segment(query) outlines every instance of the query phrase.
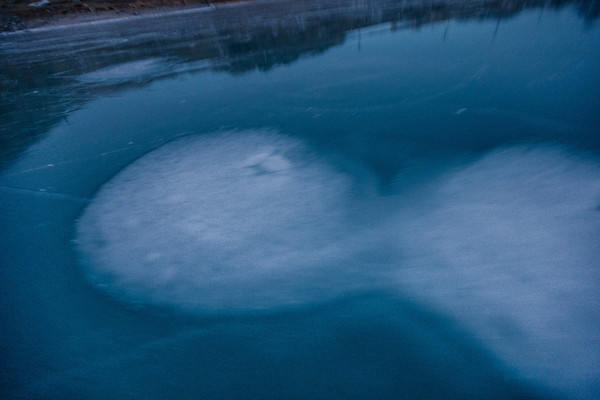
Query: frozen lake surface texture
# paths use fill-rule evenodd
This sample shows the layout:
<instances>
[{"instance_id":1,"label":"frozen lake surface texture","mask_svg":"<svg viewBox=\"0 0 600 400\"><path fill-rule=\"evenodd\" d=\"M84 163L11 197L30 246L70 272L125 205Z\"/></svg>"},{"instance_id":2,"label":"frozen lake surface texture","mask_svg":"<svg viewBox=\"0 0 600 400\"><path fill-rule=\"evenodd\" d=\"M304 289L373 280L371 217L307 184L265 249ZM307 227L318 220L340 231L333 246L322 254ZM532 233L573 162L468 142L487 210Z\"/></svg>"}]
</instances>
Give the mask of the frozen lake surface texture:
<instances>
[{"instance_id":1,"label":"frozen lake surface texture","mask_svg":"<svg viewBox=\"0 0 600 400\"><path fill-rule=\"evenodd\" d=\"M0 229L0 300L0 397L10 399L599 399L600 395L600 14L598 2L577 1L545 2L338 0L332 2L268 0L160 15L0 34Z\"/></svg>"}]
</instances>

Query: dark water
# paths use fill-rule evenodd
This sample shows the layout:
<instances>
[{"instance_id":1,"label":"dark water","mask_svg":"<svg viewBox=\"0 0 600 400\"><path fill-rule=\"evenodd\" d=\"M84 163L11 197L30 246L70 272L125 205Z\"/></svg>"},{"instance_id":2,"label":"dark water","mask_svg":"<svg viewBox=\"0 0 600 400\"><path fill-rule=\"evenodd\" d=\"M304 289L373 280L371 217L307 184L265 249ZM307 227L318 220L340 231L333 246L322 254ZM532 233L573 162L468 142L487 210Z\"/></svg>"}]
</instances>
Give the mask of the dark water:
<instances>
[{"instance_id":1,"label":"dark water","mask_svg":"<svg viewBox=\"0 0 600 400\"><path fill-rule=\"evenodd\" d=\"M0 219L1 394L3 398L343 399L598 399L600 395L600 36L597 2L467 2L305 1L226 6L156 17L0 35L1 132Z\"/></svg>"}]
</instances>

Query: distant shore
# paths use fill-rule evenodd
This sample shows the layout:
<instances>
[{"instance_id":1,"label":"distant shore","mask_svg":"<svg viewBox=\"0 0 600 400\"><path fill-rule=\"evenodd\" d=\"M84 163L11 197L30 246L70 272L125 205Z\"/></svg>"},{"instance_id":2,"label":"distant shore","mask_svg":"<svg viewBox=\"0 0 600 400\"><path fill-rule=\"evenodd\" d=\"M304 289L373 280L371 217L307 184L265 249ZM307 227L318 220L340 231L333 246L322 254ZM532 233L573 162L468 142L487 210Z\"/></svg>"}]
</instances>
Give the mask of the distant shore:
<instances>
[{"instance_id":1,"label":"distant shore","mask_svg":"<svg viewBox=\"0 0 600 400\"><path fill-rule=\"evenodd\" d=\"M215 8L233 3L241 3L252 2L257 0L89 0L0 0L0 32L9 32L40 28L70 25L75 24L148 15L156 15ZM382 1L388 3L388 9L415 10L415 15L421 15L424 20L432 19L437 20L453 16L458 9L463 14L478 14L480 18L488 18L490 9L498 18L513 14L521 9L535 7L560 7L572 4L586 20L591 21L600 17L600 1L578 0L404 0L400 3L389 0L349 0L351 5L369 8L372 4L376 6ZM331 7L329 0L320 2L312 2L312 7L318 9ZM293 9L302 8L301 4L297 6L295 1L289 1L284 7Z\"/></svg>"},{"instance_id":2,"label":"distant shore","mask_svg":"<svg viewBox=\"0 0 600 400\"><path fill-rule=\"evenodd\" d=\"M87 1L71 0L47 0L35 1L10 0L0 5L0 32L6 32L47 27L59 26L136 16L158 14L189 10L208 7L214 7L214 4L232 3L249 0L218 0L214 1L202 0L136 0L132 1L114 0Z\"/></svg>"}]
</instances>

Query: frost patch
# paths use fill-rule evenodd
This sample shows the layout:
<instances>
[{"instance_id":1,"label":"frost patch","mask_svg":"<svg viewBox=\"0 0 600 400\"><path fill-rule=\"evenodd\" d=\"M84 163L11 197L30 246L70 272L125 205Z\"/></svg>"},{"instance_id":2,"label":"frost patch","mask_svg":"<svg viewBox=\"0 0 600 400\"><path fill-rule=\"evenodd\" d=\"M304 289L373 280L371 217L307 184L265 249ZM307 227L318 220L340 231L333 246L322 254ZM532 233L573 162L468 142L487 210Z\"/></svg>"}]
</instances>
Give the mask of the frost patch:
<instances>
[{"instance_id":1,"label":"frost patch","mask_svg":"<svg viewBox=\"0 0 600 400\"><path fill-rule=\"evenodd\" d=\"M476 161L446 173L421 183L381 197L363 190L369 180L359 180L315 154L297 140L265 131L248 131L186 138L169 144L137 160L103 186L78 222L78 246L91 281L120 297L137 302L154 303L195 311L266 310L315 303L360 290L396 289L398 293L452 318L509 366L531 380L556 389L568 397L592 399L600 395L596 382L600 381L600 213L600 167L596 159L575 156L556 147L518 147L494 151ZM420 175L404 177L411 182Z\"/></svg>"},{"instance_id":2,"label":"frost patch","mask_svg":"<svg viewBox=\"0 0 600 400\"><path fill-rule=\"evenodd\" d=\"M453 317L470 330L510 366L516 366L529 378L539 380L583 398L597 398L600 378L600 220L600 168L596 161L575 157L557 148L537 148L517 147L494 152L466 167L442 177L429 189L427 205L402 208L387 232L397 235L403 257L397 276L399 287L412 297Z\"/></svg>"},{"instance_id":3,"label":"frost patch","mask_svg":"<svg viewBox=\"0 0 600 400\"><path fill-rule=\"evenodd\" d=\"M120 296L134 300L199 310L245 310L262 309L313 302L344 293L361 280L349 279L353 268L347 246L341 246L340 241L347 233L347 208L353 181L326 162L318 159L298 141L267 132L246 132L187 138L171 143L139 159L102 187L78 223L78 246L86 262L91 280Z\"/></svg>"}]
</instances>

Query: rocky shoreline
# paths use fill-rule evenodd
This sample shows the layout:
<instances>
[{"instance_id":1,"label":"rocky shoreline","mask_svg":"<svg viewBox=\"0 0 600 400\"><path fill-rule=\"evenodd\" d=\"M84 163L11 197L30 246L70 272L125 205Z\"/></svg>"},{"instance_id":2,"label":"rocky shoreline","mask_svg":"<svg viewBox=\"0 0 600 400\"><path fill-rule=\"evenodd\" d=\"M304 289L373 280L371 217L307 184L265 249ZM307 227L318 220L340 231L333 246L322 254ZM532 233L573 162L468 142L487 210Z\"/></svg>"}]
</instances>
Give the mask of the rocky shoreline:
<instances>
[{"instance_id":1,"label":"rocky shoreline","mask_svg":"<svg viewBox=\"0 0 600 400\"><path fill-rule=\"evenodd\" d=\"M239 0L134 0L130 1L124 0L100 0L92 1L70 0L29 0L25 1L19 0L9 0L0 4L0 32L9 32L27 29L73 24L101 20L151 14L155 14L201 7L211 7L215 3L231 3Z\"/></svg>"}]
</instances>

